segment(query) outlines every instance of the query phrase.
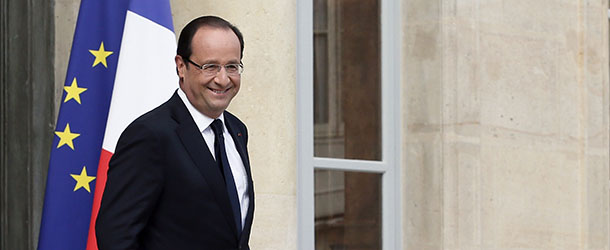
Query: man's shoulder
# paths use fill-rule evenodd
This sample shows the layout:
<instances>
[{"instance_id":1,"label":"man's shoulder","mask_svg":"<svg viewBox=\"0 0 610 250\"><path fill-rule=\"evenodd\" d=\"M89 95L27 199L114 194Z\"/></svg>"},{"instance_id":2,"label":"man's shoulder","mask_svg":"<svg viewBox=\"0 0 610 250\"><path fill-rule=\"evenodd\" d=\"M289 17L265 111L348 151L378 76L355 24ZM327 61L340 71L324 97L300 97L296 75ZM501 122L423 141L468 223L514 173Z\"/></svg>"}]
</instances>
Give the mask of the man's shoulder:
<instances>
[{"instance_id":1,"label":"man's shoulder","mask_svg":"<svg viewBox=\"0 0 610 250\"><path fill-rule=\"evenodd\" d=\"M143 123L152 124L160 121L167 120L171 120L172 115L171 114L171 110L169 106L170 106L168 102L166 102L149 111L143 114L139 117L135 119L133 123Z\"/></svg>"},{"instance_id":2,"label":"man's shoulder","mask_svg":"<svg viewBox=\"0 0 610 250\"><path fill-rule=\"evenodd\" d=\"M128 128L133 127L140 127L138 128L147 127L145 128L156 130L175 126L176 122L174 118L173 111L175 104L171 97L169 100L153 109L143 114L130 123Z\"/></svg>"}]
</instances>

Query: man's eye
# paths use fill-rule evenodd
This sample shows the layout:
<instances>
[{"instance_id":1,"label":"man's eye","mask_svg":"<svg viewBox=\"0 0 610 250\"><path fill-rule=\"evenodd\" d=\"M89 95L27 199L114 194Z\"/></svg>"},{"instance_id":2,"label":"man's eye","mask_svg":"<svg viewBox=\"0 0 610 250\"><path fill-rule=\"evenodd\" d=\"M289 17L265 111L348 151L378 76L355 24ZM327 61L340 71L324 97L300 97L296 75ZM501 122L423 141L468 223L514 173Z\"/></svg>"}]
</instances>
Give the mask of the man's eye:
<instances>
[{"instance_id":1,"label":"man's eye","mask_svg":"<svg viewBox=\"0 0 610 250\"><path fill-rule=\"evenodd\" d=\"M219 65L211 64L206 64L204 65L203 66L203 70L208 71L216 71L218 70L220 66Z\"/></svg>"},{"instance_id":2,"label":"man's eye","mask_svg":"<svg viewBox=\"0 0 610 250\"><path fill-rule=\"evenodd\" d=\"M229 64L231 65L226 65L225 67L227 71L232 72L234 72L238 70L238 66L234 64Z\"/></svg>"}]
</instances>

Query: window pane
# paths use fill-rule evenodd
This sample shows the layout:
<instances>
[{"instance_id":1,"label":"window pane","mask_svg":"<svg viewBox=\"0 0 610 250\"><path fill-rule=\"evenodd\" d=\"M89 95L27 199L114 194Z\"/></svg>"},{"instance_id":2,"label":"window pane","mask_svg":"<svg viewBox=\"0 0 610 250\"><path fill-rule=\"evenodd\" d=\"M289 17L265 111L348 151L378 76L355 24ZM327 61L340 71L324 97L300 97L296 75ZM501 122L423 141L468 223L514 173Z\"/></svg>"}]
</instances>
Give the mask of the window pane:
<instances>
[{"instance_id":1,"label":"window pane","mask_svg":"<svg viewBox=\"0 0 610 250\"><path fill-rule=\"evenodd\" d=\"M327 170L315 170L315 242L316 250L338 250L351 249L374 250L381 249L381 174Z\"/></svg>"},{"instance_id":2,"label":"window pane","mask_svg":"<svg viewBox=\"0 0 610 250\"><path fill-rule=\"evenodd\" d=\"M328 72L328 67L327 38L326 34L318 34L314 36L314 60L315 64L314 71L314 92L315 96L314 99L319 101L314 103L314 123L328 123L328 86L327 82Z\"/></svg>"},{"instance_id":3,"label":"window pane","mask_svg":"<svg viewBox=\"0 0 610 250\"><path fill-rule=\"evenodd\" d=\"M314 6L314 117L314 153L316 157L327 157L347 159L381 160L381 89L379 0L352 1L348 0L316 0Z\"/></svg>"},{"instance_id":4,"label":"window pane","mask_svg":"<svg viewBox=\"0 0 610 250\"><path fill-rule=\"evenodd\" d=\"M328 17L327 11L328 7L327 6L327 1L329 0L314 0L313 2L314 14L314 28L315 30L326 29L327 25L327 15Z\"/></svg>"}]
</instances>

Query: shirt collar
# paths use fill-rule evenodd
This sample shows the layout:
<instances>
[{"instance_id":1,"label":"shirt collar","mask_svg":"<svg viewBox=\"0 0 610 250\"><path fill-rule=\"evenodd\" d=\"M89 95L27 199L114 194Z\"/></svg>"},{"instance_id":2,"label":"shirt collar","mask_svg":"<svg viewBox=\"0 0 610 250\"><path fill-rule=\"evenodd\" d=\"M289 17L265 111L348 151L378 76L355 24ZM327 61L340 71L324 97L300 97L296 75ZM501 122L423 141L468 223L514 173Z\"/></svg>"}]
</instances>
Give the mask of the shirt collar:
<instances>
[{"instance_id":1,"label":"shirt collar","mask_svg":"<svg viewBox=\"0 0 610 250\"><path fill-rule=\"evenodd\" d=\"M215 119L207 116L200 112L191 104L183 90L180 88L178 88L177 92L179 96L185 105L187 109L191 115L197 126L200 132L202 132L210 126L210 125ZM223 123L223 128L224 126L224 112L216 119L220 119Z\"/></svg>"}]
</instances>

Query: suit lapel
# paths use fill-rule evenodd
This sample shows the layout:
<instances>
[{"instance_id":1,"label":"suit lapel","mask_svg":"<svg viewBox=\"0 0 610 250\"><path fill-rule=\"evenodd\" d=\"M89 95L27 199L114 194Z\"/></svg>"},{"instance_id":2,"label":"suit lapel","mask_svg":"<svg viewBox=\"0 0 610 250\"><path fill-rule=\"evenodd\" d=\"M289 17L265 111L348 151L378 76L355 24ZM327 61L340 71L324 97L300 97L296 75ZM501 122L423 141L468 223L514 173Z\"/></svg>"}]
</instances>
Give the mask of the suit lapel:
<instances>
[{"instance_id":1,"label":"suit lapel","mask_svg":"<svg viewBox=\"0 0 610 250\"><path fill-rule=\"evenodd\" d=\"M232 230L237 236L236 228L232 213L230 202L228 198L225 184L221 173L205 142L192 117L177 94L174 94L171 101L173 102L172 109L174 117L179 124L176 132L183 144L185 149L188 153L208 185L209 185L226 220Z\"/></svg>"},{"instance_id":2,"label":"suit lapel","mask_svg":"<svg viewBox=\"0 0 610 250\"><path fill-rule=\"evenodd\" d=\"M235 143L237 150L241 158L248 176L248 178L251 178L249 159L246 148L243 135L244 132L233 127L236 127L233 120L225 111L225 122L228 130L232 138Z\"/></svg>"}]
</instances>

